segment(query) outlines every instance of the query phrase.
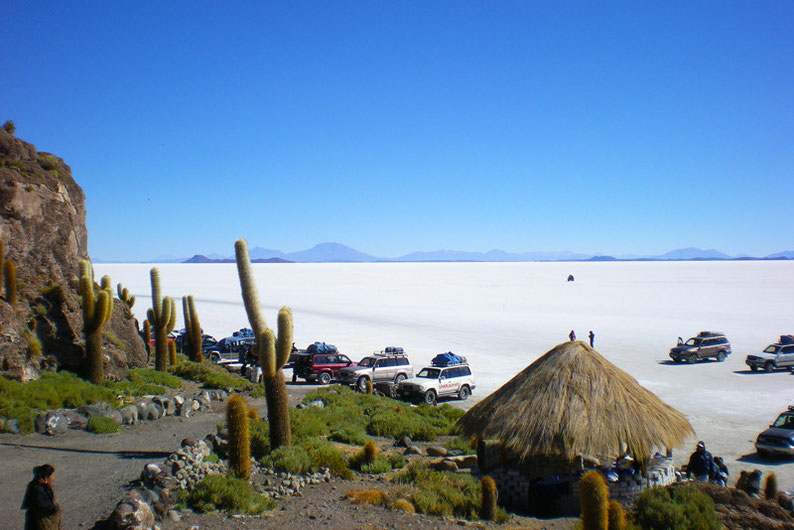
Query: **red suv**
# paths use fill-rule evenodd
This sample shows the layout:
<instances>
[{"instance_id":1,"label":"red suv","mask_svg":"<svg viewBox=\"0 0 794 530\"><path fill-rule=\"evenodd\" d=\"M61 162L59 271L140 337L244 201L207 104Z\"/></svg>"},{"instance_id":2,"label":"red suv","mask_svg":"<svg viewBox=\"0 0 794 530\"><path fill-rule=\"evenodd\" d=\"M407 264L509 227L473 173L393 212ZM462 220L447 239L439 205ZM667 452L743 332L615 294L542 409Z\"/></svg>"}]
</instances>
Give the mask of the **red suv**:
<instances>
[{"instance_id":1,"label":"red suv","mask_svg":"<svg viewBox=\"0 0 794 530\"><path fill-rule=\"evenodd\" d=\"M343 368L357 365L345 355L337 353L317 353L315 354L308 354L299 356L295 361L294 368L294 375L305 379L310 382L318 381L325 385L329 384L339 376L339 371Z\"/></svg>"}]
</instances>

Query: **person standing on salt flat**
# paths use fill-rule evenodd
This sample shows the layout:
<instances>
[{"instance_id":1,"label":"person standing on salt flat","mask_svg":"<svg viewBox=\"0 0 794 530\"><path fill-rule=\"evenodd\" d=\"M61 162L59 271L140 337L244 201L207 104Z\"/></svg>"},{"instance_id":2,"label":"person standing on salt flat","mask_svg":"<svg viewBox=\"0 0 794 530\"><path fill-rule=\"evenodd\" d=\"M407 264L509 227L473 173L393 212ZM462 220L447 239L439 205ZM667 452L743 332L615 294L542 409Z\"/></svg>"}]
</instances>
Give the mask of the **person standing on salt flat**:
<instances>
[{"instance_id":1,"label":"person standing on salt flat","mask_svg":"<svg viewBox=\"0 0 794 530\"><path fill-rule=\"evenodd\" d=\"M576 340L576 336L574 330L571 330L569 337L570 341L574 341Z\"/></svg>"},{"instance_id":2,"label":"person standing on salt flat","mask_svg":"<svg viewBox=\"0 0 794 530\"><path fill-rule=\"evenodd\" d=\"M594 347L594 339L595 335L593 331L591 329L588 336L589 338L590 348Z\"/></svg>"}]
</instances>

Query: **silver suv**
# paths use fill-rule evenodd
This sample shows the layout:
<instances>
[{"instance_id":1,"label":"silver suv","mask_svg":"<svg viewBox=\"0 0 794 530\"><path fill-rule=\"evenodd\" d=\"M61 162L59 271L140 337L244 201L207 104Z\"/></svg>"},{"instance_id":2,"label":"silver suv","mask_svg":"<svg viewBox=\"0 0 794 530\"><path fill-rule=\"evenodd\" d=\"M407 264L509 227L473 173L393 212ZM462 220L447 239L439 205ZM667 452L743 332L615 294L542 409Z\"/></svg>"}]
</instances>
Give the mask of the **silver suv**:
<instances>
[{"instance_id":1,"label":"silver suv","mask_svg":"<svg viewBox=\"0 0 794 530\"><path fill-rule=\"evenodd\" d=\"M771 372L777 369L784 368L788 368L790 372L794 367L794 336L790 335L782 335L778 343L771 344L762 351L754 355L747 355L745 362L753 371L757 371L761 367L767 372Z\"/></svg>"},{"instance_id":2,"label":"silver suv","mask_svg":"<svg viewBox=\"0 0 794 530\"><path fill-rule=\"evenodd\" d=\"M353 386L358 390L362 392L366 390L366 382L369 381L373 384L381 382L392 382L398 384L405 379L413 377L413 368L403 349L398 347L391 347L363 358L357 365L344 368L339 371L338 379L341 384L347 384Z\"/></svg>"}]
</instances>

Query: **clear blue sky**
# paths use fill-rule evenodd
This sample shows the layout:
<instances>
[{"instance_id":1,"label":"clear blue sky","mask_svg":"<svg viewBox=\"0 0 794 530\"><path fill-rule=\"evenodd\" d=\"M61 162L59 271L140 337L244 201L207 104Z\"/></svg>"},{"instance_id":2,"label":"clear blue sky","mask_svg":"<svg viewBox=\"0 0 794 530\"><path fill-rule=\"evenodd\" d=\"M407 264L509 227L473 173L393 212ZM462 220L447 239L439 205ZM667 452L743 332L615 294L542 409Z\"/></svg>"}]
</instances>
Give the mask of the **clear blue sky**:
<instances>
[{"instance_id":1,"label":"clear blue sky","mask_svg":"<svg viewBox=\"0 0 794 530\"><path fill-rule=\"evenodd\" d=\"M794 248L794 2L204 2L59 2L7 0L0 7L0 121L15 120L19 137L64 158L87 195L89 250L94 259L147 259L162 254L232 253L235 238L246 237L250 245L292 251L336 240L373 255L396 256L415 250L568 250L584 252L656 254L687 245L760 255Z\"/></svg>"}]
</instances>

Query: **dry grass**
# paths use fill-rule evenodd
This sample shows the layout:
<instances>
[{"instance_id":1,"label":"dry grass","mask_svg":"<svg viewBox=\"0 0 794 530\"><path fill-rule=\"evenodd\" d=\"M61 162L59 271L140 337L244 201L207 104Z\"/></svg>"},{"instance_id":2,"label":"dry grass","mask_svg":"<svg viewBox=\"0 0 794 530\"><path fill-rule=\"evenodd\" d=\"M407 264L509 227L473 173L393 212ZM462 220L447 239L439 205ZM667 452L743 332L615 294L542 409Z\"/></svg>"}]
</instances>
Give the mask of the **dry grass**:
<instances>
[{"instance_id":1,"label":"dry grass","mask_svg":"<svg viewBox=\"0 0 794 530\"><path fill-rule=\"evenodd\" d=\"M732 488L727 488L705 483L693 482L693 486L713 499L718 517L726 529L745 529L749 528L768 529L785 529L790 530L794 529L794 520L789 513L775 502L752 498L743 491Z\"/></svg>"},{"instance_id":2,"label":"dry grass","mask_svg":"<svg viewBox=\"0 0 794 530\"><path fill-rule=\"evenodd\" d=\"M342 496L343 499L349 499L350 502L354 504L361 504L384 505L387 503L387 495L383 491L371 489L373 490L367 490L351 491Z\"/></svg>"},{"instance_id":3,"label":"dry grass","mask_svg":"<svg viewBox=\"0 0 794 530\"><path fill-rule=\"evenodd\" d=\"M411 502L404 498L400 498L395 501L390 506L392 510L396 510L403 511L407 513L413 514L415 513L415 509L411 503Z\"/></svg>"},{"instance_id":4,"label":"dry grass","mask_svg":"<svg viewBox=\"0 0 794 530\"><path fill-rule=\"evenodd\" d=\"M533 456L574 458L582 454L611 458L620 453L624 443L633 457L644 460L660 448L681 446L694 432L684 415L663 402L651 392L639 385L635 379L611 363L583 342L566 342L549 351L495 392L469 410L457 423L457 428L468 438L498 439L507 448L522 458Z\"/></svg>"}]
</instances>

